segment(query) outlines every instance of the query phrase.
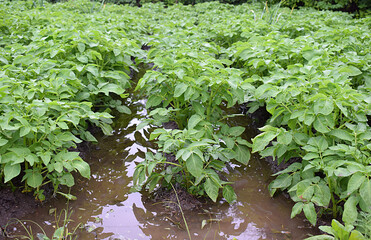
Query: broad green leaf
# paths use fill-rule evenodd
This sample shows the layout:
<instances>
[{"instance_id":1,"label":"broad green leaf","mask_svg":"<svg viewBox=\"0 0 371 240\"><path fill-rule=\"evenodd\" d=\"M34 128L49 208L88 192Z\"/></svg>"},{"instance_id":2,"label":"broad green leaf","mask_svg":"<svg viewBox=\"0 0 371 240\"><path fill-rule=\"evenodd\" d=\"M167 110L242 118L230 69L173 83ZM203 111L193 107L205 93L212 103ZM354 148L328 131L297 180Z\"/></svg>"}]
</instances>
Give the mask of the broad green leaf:
<instances>
[{"instance_id":1,"label":"broad green leaf","mask_svg":"<svg viewBox=\"0 0 371 240\"><path fill-rule=\"evenodd\" d=\"M307 203L305 203L303 207L303 210L306 217L313 226L315 226L317 221L317 214L315 210L314 204L311 202Z\"/></svg>"},{"instance_id":2,"label":"broad green leaf","mask_svg":"<svg viewBox=\"0 0 371 240\"><path fill-rule=\"evenodd\" d=\"M216 202L218 196L219 188L218 184L217 184L212 180L209 178L207 178L204 184L204 187L205 191L210 198L211 199L215 202Z\"/></svg>"},{"instance_id":3,"label":"broad green leaf","mask_svg":"<svg viewBox=\"0 0 371 240\"><path fill-rule=\"evenodd\" d=\"M39 187L42 183L43 178L39 170L37 169L35 169L26 174L27 177L26 180L27 185L31 186L31 187L35 188Z\"/></svg>"},{"instance_id":4,"label":"broad green leaf","mask_svg":"<svg viewBox=\"0 0 371 240\"><path fill-rule=\"evenodd\" d=\"M270 132L264 132L260 134L251 141L253 141L252 152L258 152L263 150L278 134L277 132L273 132L269 131Z\"/></svg>"},{"instance_id":5,"label":"broad green leaf","mask_svg":"<svg viewBox=\"0 0 371 240\"><path fill-rule=\"evenodd\" d=\"M121 105L119 106L117 106L116 109L121 113L130 114L132 113L130 109L131 108L126 107L128 106Z\"/></svg>"},{"instance_id":6,"label":"broad green leaf","mask_svg":"<svg viewBox=\"0 0 371 240\"><path fill-rule=\"evenodd\" d=\"M37 153L41 158L45 166L47 166L49 164L51 159L51 154L52 156L51 152L47 151L45 152L41 152Z\"/></svg>"},{"instance_id":7,"label":"broad green leaf","mask_svg":"<svg viewBox=\"0 0 371 240\"><path fill-rule=\"evenodd\" d=\"M340 129L334 129L330 131L329 134L330 135L334 136L341 140L354 141L355 137L347 131Z\"/></svg>"},{"instance_id":8,"label":"broad green leaf","mask_svg":"<svg viewBox=\"0 0 371 240\"><path fill-rule=\"evenodd\" d=\"M85 44L81 42L79 42L77 46L78 49L80 53L83 53L85 50Z\"/></svg>"},{"instance_id":9,"label":"broad green leaf","mask_svg":"<svg viewBox=\"0 0 371 240\"><path fill-rule=\"evenodd\" d=\"M233 149L233 150L236 154L236 155L235 159L239 162L243 164L247 165L251 157L249 148L243 145L237 144L236 144Z\"/></svg>"},{"instance_id":10,"label":"broad green leaf","mask_svg":"<svg viewBox=\"0 0 371 240\"><path fill-rule=\"evenodd\" d=\"M0 56L0 62L4 63L6 65L10 63L8 61L5 57L1 56Z\"/></svg>"},{"instance_id":11,"label":"broad green leaf","mask_svg":"<svg viewBox=\"0 0 371 240\"><path fill-rule=\"evenodd\" d=\"M223 196L229 204L232 204L237 198L237 197L233 188L229 185L225 185L223 188Z\"/></svg>"},{"instance_id":12,"label":"broad green leaf","mask_svg":"<svg viewBox=\"0 0 371 240\"><path fill-rule=\"evenodd\" d=\"M52 240L56 240L63 239L64 229L64 227L59 227L61 228L56 229L53 235L53 236Z\"/></svg>"},{"instance_id":13,"label":"broad green leaf","mask_svg":"<svg viewBox=\"0 0 371 240\"><path fill-rule=\"evenodd\" d=\"M305 201L310 201L314 193L314 188L311 184L307 182L302 181L297 184L296 196Z\"/></svg>"},{"instance_id":14,"label":"broad green leaf","mask_svg":"<svg viewBox=\"0 0 371 240\"><path fill-rule=\"evenodd\" d=\"M236 137L241 135L245 130L245 128L240 126L235 126L237 127L232 127L228 129L228 134L232 136L235 136Z\"/></svg>"},{"instance_id":15,"label":"broad green leaf","mask_svg":"<svg viewBox=\"0 0 371 240\"><path fill-rule=\"evenodd\" d=\"M350 178L348 182L347 191L347 195L351 195L354 191L358 190L363 182L366 180L366 176L364 174L357 172L358 173L354 173Z\"/></svg>"},{"instance_id":16,"label":"broad green leaf","mask_svg":"<svg viewBox=\"0 0 371 240\"><path fill-rule=\"evenodd\" d=\"M38 58L32 55L28 55L24 56L18 56L15 58L13 63L16 64L22 64L27 66L38 61Z\"/></svg>"},{"instance_id":17,"label":"broad green leaf","mask_svg":"<svg viewBox=\"0 0 371 240\"><path fill-rule=\"evenodd\" d=\"M284 189L290 186L292 182L292 176L290 174L284 173L286 174L279 175L275 180L274 179L270 185L271 188L280 188Z\"/></svg>"},{"instance_id":18,"label":"broad green leaf","mask_svg":"<svg viewBox=\"0 0 371 240\"><path fill-rule=\"evenodd\" d=\"M366 239L359 231L355 230L353 230L350 235L349 239L347 240L366 240Z\"/></svg>"},{"instance_id":19,"label":"broad green leaf","mask_svg":"<svg viewBox=\"0 0 371 240\"><path fill-rule=\"evenodd\" d=\"M348 224L353 225L353 224L356 220L358 216L357 203L358 205L358 198L355 196L350 196L347 200L344 205L344 211L342 217L343 222L346 224Z\"/></svg>"},{"instance_id":20,"label":"broad green leaf","mask_svg":"<svg viewBox=\"0 0 371 240\"><path fill-rule=\"evenodd\" d=\"M62 185L67 185L65 186L71 187L75 184L74 179L74 178L71 173L66 173L62 175L63 176L59 178L59 182L60 181Z\"/></svg>"},{"instance_id":21,"label":"broad green leaf","mask_svg":"<svg viewBox=\"0 0 371 240\"><path fill-rule=\"evenodd\" d=\"M1 138L0 139L0 147L6 145L4 144L8 143L8 140Z\"/></svg>"},{"instance_id":22,"label":"broad green leaf","mask_svg":"<svg viewBox=\"0 0 371 240\"><path fill-rule=\"evenodd\" d=\"M188 171L195 177L200 177L202 173L203 169L203 163L202 159L198 155L193 152L192 152L190 156L186 161L186 166Z\"/></svg>"},{"instance_id":23,"label":"broad green leaf","mask_svg":"<svg viewBox=\"0 0 371 240\"><path fill-rule=\"evenodd\" d=\"M7 163L4 168L4 183L5 183L9 181L20 174L21 168L20 163L12 165L11 163Z\"/></svg>"},{"instance_id":24,"label":"broad green leaf","mask_svg":"<svg viewBox=\"0 0 371 240\"><path fill-rule=\"evenodd\" d=\"M106 84L98 85L99 89L99 92L101 92L105 94L107 96L109 96L109 93L116 93L118 95L122 94L125 90L118 85L110 83L104 83Z\"/></svg>"},{"instance_id":25,"label":"broad green leaf","mask_svg":"<svg viewBox=\"0 0 371 240\"><path fill-rule=\"evenodd\" d=\"M174 97L178 98L179 97L187 90L188 86L188 85L184 83L179 83L181 84L177 84L174 91Z\"/></svg>"},{"instance_id":26,"label":"broad green leaf","mask_svg":"<svg viewBox=\"0 0 371 240\"><path fill-rule=\"evenodd\" d=\"M328 115L333 112L334 109L334 105L332 100L326 99L328 100L320 100L315 102L314 107L314 112L315 114L319 114Z\"/></svg>"},{"instance_id":27,"label":"broad green leaf","mask_svg":"<svg viewBox=\"0 0 371 240\"><path fill-rule=\"evenodd\" d=\"M92 65L88 65L86 68L86 70L92 74L96 77L100 76L99 75L99 71L97 67Z\"/></svg>"},{"instance_id":28,"label":"broad green leaf","mask_svg":"<svg viewBox=\"0 0 371 240\"><path fill-rule=\"evenodd\" d=\"M280 133L277 137L277 142L278 142L284 145L289 145L291 142L293 138L291 134L292 133L286 132L282 132L284 133Z\"/></svg>"},{"instance_id":29,"label":"broad green leaf","mask_svg":"<svg viewBox=\"0 0 371 240\"><path fill-rule=\"evenodd\" d=\"M330 129L328 124L326 120L323 115L318 115L320 116L317 116L313 124L314 128L319 132L323 133L327 133L330 132L331 129Z\"/></svg>"},{"instance_id":30,"label":"broad green leaf","mask_svg":"<svg viewBox=\"0 0 371 240\"><path fill-rule=\"evenodd\" d=\"M295 218L294 217L302 212L303 206L304 205L303 202L297 202L293 207L291 213L291 218Z\"/></svg>"},{"instance_id":31,"label":"broad green leaf","mask_svg":"<svg viewBox=\"0 0 371 240\"><path fill-rule=\"evenodd\" d=\"M347 65L349 66L345 66L338 69L339 72L342 73L346 74L348 76L356 76L362 74L362 70L361 72L358 68L351 65Z\"/></svg>"},{"instance_id":32,"label":"broad green leaf","mask_svg":"<svg viewBox=\"0 0 371 240\"><path fill-rule=\"evenodd\" d=\"M365 181L361 184L360 191L359 191L362 198L366 205L367 206L369 206L369 212L371 212L371 180L369 179Z\"/></svg>"},{"instance_id":33,"label":"broad green leaf","mask_svg":"<svg viewBox=\"0 0 371 240\"><path fill-rule=\"evenodd\" d=\"M345 227L339 222L335 219L333 219L331 225L332 229L334 229L334 231L339 239L347 239L349 236L349 232L355 227L351 226L347 229L347 227Z\"/></svg>"},{"instance_id":34,"label":"broad green leaf","mask_svg":"<svg viewBox=\"0 0 371 240\"><path fill-rule=\"evenodd\" d=\"M319 206L326 207L328 207L331 198L331 194L330 190L328 186L322 182L320 182L320 183L314 186L314 194L311 200L314 203Z\"/></svg>"},{"instance_id":35,"label":"broad green leaf","mask_svg":"<svg viewBox=\"0 0 371 240\"><path fill-rule=\"evenodd\" d=\"M35 162L38 162L38 157L34 154L30 154L25 157L26 161L30 163L30 166L33 166Z\"/></svg>"},{"instance_id":36,"label":"broad green leaf","mask_svg":"<svg viewBox=\"0 0 371 240\"><path fill-rule=\"evenodd\" d=\"M189 118L188 123L188 129L193 129L202 119L202 117L200 115L196 114L194 115L193 115Z\"/></svg>"},{"instance_id":37,"label":"broad green leaf","mask_svg":"<svg viewBox=\"0 0 371 240\"><path fill-rule=\"evenodd\" d=\"M147 101L146 106L147 109L155 106L159 105L162 101L163 100L161 96L156 95L153 95L149 96L149 97Z\"/></svg>"},{"instance_id":38,"label":"broad green leaf","mask_svg":"<svg viewBox=\"0 0 371 240\"><path fill-rule=\"evenodd\" d=\"M73 160L72 163L73 167L78 170L83 177L90 179L90 168L89 164L85 162L82 160Z\"/></svg>"},{"instance_id":39,"label":"broad green leaf","mask_svg":"<svg viewBox=\"0 0 371 240\"><path fill-rule=\"evenodd\" d=\"M31 127L29 126L23 126L22 128L21 126L20 133L20 137L24 137L25 136L31 131Z\"/></svg>"}]
</instances>

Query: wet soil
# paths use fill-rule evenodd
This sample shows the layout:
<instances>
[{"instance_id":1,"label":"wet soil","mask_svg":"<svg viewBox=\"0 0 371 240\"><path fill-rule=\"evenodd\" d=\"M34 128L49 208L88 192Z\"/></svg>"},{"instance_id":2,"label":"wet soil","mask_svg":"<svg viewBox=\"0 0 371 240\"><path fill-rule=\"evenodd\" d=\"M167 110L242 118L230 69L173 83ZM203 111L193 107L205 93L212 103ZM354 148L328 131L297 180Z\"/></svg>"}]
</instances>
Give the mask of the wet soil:
<instances>
[{"instance_id":1,"label":"wet soil","mask_svg":"<svg viewBox=\"0 0 371 240\"><path fill-rule=\"evenodd\" d=\"M35 200L31 193L22 193L18 190L14 191L14 192L8 188L0 188L0 224L1 228L0 235L0 239L4 239L3 231L7 224L10 219L20 219L27 214L30 214L34 212L39 203Z\"/></svg>"}]
</instances>

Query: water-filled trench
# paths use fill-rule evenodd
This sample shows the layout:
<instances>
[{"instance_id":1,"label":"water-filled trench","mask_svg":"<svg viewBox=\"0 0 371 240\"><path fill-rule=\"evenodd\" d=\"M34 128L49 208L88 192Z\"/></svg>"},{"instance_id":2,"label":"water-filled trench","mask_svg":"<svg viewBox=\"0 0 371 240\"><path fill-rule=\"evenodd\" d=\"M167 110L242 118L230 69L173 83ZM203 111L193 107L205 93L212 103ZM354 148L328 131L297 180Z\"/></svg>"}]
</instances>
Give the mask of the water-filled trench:
<instances>
[{"instance_id":1,"label":"water-filled trench","mask_svg":"<svg viewBox=\"0 0 371 240\"><path fill-rule=\"evenodd\" d=\"M150 129L145 128L136 132L136 127L146 115L145 100L141 100L132 92L125 103L132 111L131 115L124 114L116 116L113 135L109 136L97 135L98 143L90 146L90 150L85 153L84 160L90 164L92 175L90 180L77 177L76 185L72 187L71 192L78 199L67 203L72 222L69 225L69 232L80 223L83 230L77 230L77 238L82 240L103 239L189 239L184 223L179 214L170 214L161 203L154 203L138 192L131 193L130 189L132 185L131 181L136 162L142 161L147 150L155 151L155 144L148 141ZM237 239L241 240L250 239L304 239L308 234L317 232L302 216L290 219L291 209L293 205L290 200L281 195L271 198L267 187L271 180L271 170L266 162L259 159L259 155L253 155L248 166L233 165L229 170L228 180L234 182L234 186L238 199L234 204L228 205L225 201L209 204L199 211L185 211L185 217L192 239ZM23 217L38 223L48 232L52 232L56 226L54 214L67 208L65 198L58 196L37 209L34 214ZM249 140L257 133L257 129L252 128L251 119L241 117L232 120L231 124L247 127L244 137ZM40 232L35 225L32 232Z\"/></svg>"}]
</instances>

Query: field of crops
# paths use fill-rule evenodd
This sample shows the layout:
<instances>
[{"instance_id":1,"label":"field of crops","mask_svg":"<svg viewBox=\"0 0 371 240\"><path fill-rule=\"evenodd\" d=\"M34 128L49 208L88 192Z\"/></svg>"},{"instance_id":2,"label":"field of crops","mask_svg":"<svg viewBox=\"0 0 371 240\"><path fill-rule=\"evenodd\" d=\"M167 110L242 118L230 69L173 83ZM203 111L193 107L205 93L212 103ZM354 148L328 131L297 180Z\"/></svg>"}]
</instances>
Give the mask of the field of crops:
<instances>
[{"instance_id":1,"label":"field of crops","mask_svg":"<svg viewBox=\"0 0 371 240\"><path fill-rule=\"evenodd\" d=\"M37 2L0 2L0 171L1 185L15 185L26 191L33 191L37 199L44 200L44 186L52 184L54 191L71 199L72 195L60 191L61 184L73 188L75 172L86 178L90 177L90 167L74 149L83 141L97 141L91 131L98 128L107 135L111 134L112 112L131 113L123 103L129 88L142 92L147 99L148 118L137 126L138 130L148 125L160 126L150 136L159 145L156 153L148 152L144 161L137 165L133 178L134 190L156 191L160 185L169 189L180 186L196 197L206 197L214 201L223 198L231 205L236 199L236 194L224 171L229 163L248 164L251 152L258 152L262 158L273 158L277 163L288 162L287 168L275 174L276 178L270 185L271 196L286 191L295 203L291 217L303 212L311 224L316 225L318 218L329 216L333 217L332 227L320 227L328 236L318 236L311 239L371 239L371 93L371 17L356 19L345 13L304 9L291 9L259 4L233 6L214 2L192 6L174 5L166 8L160 4L146 4L140 8L126 6L106 5L78 0L42 6ZM227 115L225 110L236 105L247 107L247 115L263 107L271 116L254 139L240 138L245 129L240 126L231 126L225 121L241 114ZM131 75L143 65L154 66L137 82L132 82ZM163 124L170 122L176 127L164 129Z\"/></svg>"}]
</instances>

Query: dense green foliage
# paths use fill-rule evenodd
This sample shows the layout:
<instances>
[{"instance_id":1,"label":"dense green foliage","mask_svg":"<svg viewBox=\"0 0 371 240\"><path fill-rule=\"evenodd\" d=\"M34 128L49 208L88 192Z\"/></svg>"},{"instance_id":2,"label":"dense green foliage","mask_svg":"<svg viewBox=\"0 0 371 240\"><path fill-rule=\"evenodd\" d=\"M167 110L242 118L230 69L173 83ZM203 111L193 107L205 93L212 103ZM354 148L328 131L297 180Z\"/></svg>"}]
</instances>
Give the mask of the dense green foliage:
<instances>
[{"instance_id":1,"label":"dense green foliage","mask_svg":"<svg viewBox=\"0 0 371 240\"><path fill-rule=\"evenodd\" d=\"M130 56L141 57L141 51L134 40L127 39L124 33L113 27L97 25L93 22L100 20L91 15L89 21L77 12L67 10L68 4L63 8L55 6L44 9L27 10L31 7L25 3L1 3L0 40L0 113L0 149L1 177L5 183L20 175L27 191L28 187L35 188L38 199L43 199L41 186L51 181L56 192L60 184L70 186L74 185L73 171L79 171L82 176L90 178L89 165L79 157L79 153L71 150L83 140L96 141L87 129L91 126L96 126L102 129L105 134L110 134L112 117L106 109L115 108L120 111L129 113L129 109L121 104L121 100L114 99L111 94L124 96L125 89L130 86L128 73L133 65ZM105 34L111 27L115 33Z\"/></svg>"},{"instance_id":2,"label":"dense green foliage","mask_svg":"<svg viewBox=\"0 0 371 240\"><path fill-rule=\"evenodd\" d=\"M0 142L2 178L7 182L21 174L29 187L38 188L48 179L56 185L73 186L72 171L76 170L88 178L88 166L76 153L67 151L82 140L95 140L87 130L90 124L100 127L108 135L110 131L111 116L106 109L115 108L124 112L129 112L116 97L122 96L129 85L129 68L136 69L131 57L135 58L135 63L145 62L155 64L136 85L136 89L148 96L147 107L150 111L147 119L138 125L138 129L149 124L159 126L150 136L158 145L157 153L147 152L145 160L137 165L134 175L134 189L155 190L160 184L164 186L175 185L182 186L195 196L207 196L216 202L220 193L229 202L233 202L236 197L231 184L222 177L227 166L235 160L240 164L247 164L250 157L249 147L263 157L273 158L278 163L291 161L291 165L275 174L276 178L269 186L272 196L279 191L287 191L296 203L292 211L292 217L302 212L314 226L318 216L330 214L336 219L344 221L344 225L334 220L331 227L321 227L324 231L332 235L322 239L351 239L355 235L359 239L370 234L369 228L365 227L371 213L371 129L370 125L371 105L371 51L370 36L371 18L355 19L345 13L305 9L295 10L257 4L235 6L213 2L190 6L176 5L166 8L161 4L145 4L141 9L127 6L101 5L84 1L73 1L34 9L31 3L1 3L0 43L1 97ZM272 116L251 143L241 138L244 128L227 124L234 115L228 115L226 109L246 102L250 113L263 106ZM178 129L165 129L161 126L168 121L175 122ZM146 53L141 46L150 48Z\"/></svg>"}]
</instances>

